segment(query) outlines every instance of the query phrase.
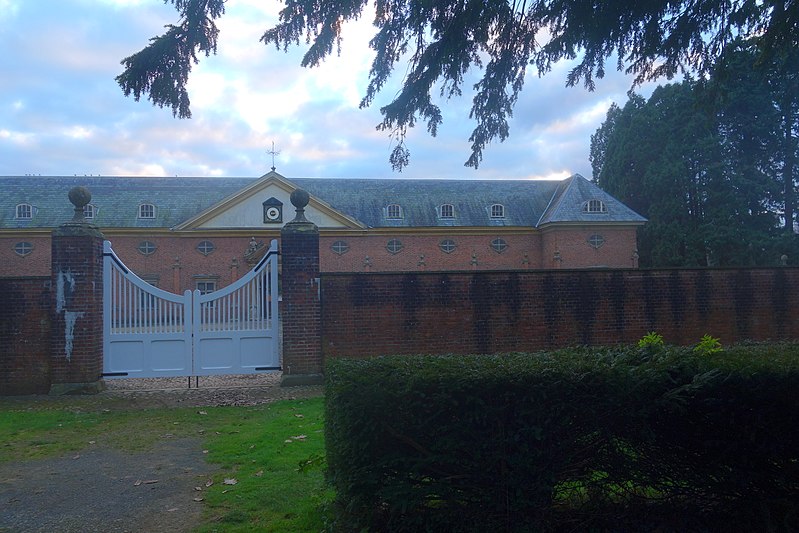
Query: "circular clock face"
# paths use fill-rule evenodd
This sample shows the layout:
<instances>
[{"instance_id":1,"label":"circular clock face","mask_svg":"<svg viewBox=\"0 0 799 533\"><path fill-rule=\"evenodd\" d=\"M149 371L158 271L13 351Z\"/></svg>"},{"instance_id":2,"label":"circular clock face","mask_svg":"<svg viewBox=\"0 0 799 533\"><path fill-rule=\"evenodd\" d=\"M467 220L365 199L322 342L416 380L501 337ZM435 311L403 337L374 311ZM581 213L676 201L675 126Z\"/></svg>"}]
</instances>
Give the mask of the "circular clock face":
<instances>
[{"instance_id":1,"label":"circular clock face","mask_svg":"<svg viewBox=\"0 0 799 533\"><path fill-rule=\"evenodd\" d=\"M269 207L266 211L266 217L270 220L279 220L280 216L280 210L276 207Z\"/></svg>"}]
</instances>

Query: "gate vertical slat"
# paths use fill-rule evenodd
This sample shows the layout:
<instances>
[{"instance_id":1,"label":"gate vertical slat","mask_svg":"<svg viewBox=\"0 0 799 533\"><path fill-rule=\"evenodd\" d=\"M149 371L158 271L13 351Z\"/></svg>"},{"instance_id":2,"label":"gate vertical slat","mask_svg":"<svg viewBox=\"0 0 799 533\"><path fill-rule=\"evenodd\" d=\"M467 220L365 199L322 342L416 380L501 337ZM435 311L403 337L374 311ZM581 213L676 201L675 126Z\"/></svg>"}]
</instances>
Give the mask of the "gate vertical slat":
<instances>
[{"instance_id":1,"label":"gate vertical slat","mask_svg":"<svg viewBox=\"0 0 799 533\"><path fill-rule=\"evenodd\" d=\"M274 342L275 350L279 353L280 349L279 338L280 333L278 309L279 296L278 265L277 257L276 255L270 269L270 283L269 292L270 298L269 302L270 306L270 328L274 337Z\"/></svg>"},{"instance_id":2,"label":"gate vertical slat","mask_svg":"<svg viewBox=\"0 0 799 533\"><path fill-rule=\"evenodd\" d=\"M120 316L121 322L120 326L123 328L128 328L128 315L125 311L127 304L127 289L125 285L125 281L123 278L120 283L120 288L121 292L120 297Z\"/></svg>"}]
</instances>

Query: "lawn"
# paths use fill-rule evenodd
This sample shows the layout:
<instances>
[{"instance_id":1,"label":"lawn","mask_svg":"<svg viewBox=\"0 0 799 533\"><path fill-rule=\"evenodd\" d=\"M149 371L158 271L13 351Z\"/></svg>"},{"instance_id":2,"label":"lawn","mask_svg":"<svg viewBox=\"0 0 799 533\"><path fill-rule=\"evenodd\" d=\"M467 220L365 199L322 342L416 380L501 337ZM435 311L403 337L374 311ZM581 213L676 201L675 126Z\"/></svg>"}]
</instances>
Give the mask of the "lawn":
<instances>
[{"instance_id":1,"label":"lawn","mask_svg":"<svg viewBox=\"0 0 799 533\"><path fill-rule=\"evenodd\" d=\"M324 529L325 513L334 496L323 480L324 435L323 430L323 398L279 402L251 407L171 408L136 410L93 408L67 401L62 405L50 403L45 406L0 402L0 462L52 457L77 452L89 446L107 446L133 452L144 450L165 437L200 437L207 461L220 467L209 487L202 487L203 524L198 530L202 532L234 532L238 531L293 532L318 531Z\"/></svg>"}]
</instances>

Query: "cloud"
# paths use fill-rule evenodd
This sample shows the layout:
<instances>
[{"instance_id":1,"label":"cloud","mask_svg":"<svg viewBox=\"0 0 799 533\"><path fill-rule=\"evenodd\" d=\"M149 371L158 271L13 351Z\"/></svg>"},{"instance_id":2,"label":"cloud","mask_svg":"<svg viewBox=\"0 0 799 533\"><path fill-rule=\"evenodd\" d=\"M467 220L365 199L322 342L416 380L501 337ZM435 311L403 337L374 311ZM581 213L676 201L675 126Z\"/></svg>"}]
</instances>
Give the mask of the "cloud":
<instances>
[{"instance_id":1,"label":"cloud","mask_svg":"<svg viewBox=\"0 0 799 533\"><path fill-rule=\"evenodd\" d=\"M14 18L15 18L19 10L19 2L11 0L0 0L0 24L9 21Z\"/></svg>"},{"instance_id":2,"label":"cloud","mask_svg":"<svg viewBox=\"0 0 799 533\"><path fill-rule=\"evenodd\" d=\"M341 55L334 54L314 69L299 66L307 45L290 48L287 53L258 42L265 29L276 22L282 3L275 0L230 0L220 23L219 53L194 65L188 88L194 116L191 120L174 120L171 111L125 97L113 78L121 72L120 60L142 48L178 16L172 4L148 0L62 0L58 2L18 2L0 0L0 47L14 52L0 55L0 174L208 175L257 176L270 170L272 141L280 152L275 166L289 178L305 176L394 177L387 160L395 141L387 132L374 129L382 119L379 110L398 92L404 71L401 65L369 109L357 108L366 90L372 53L367 45L374 31L371 12L345 27ZM436 139L429 136L423 123L409 132L407 143L413 154L403 177L472 178L527 178L567 175L575 171L589 176L588 149L591 134L601 124L611 100L624 104L630 78L610 70L593 94L581 88L564 88L569 64L563 64L541 79L531 71L510 122L511 136L506 142L488 145L479 171L462 167L470 152L469 136L475 124L469 117L471 88L479 73L470 73L464 83L464 97L438 100L445 117Z\"/></svg>"}]
</instances>

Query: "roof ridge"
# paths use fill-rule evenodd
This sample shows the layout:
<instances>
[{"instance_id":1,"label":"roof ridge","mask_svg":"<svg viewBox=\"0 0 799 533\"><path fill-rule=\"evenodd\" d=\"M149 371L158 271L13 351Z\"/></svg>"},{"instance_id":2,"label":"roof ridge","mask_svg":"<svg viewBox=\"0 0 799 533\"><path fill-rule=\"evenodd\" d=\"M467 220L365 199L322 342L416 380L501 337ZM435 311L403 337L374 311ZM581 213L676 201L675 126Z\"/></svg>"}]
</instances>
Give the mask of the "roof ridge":
<instances>
[{"instance_id":1,"label":"roof ridge","mask_svg":"<svg viewBox=\"0 0 799 533\"><path fill-rule=\"evenodd\" d=\"M539 227L544 219L550 212L554 212L556 210L566 193L572 185L575 176L583 177L578 174L575 174L561 181L562 183L555 191L547 206L542 213L535 227Z\"/></svg>"}]
</instances>

